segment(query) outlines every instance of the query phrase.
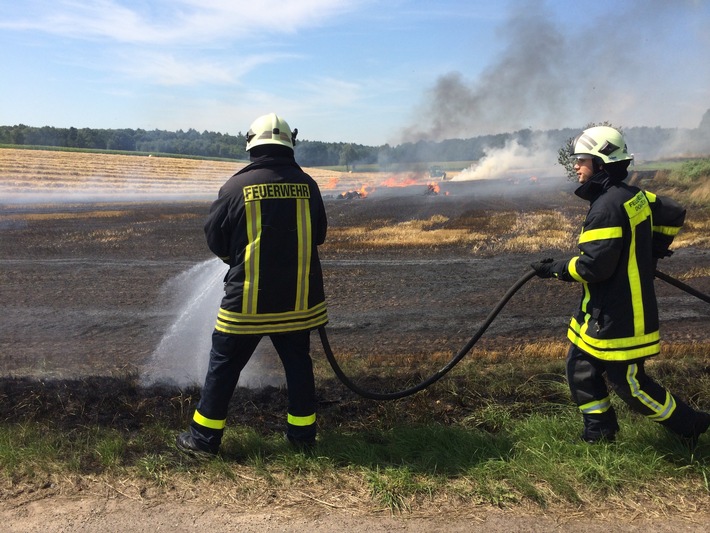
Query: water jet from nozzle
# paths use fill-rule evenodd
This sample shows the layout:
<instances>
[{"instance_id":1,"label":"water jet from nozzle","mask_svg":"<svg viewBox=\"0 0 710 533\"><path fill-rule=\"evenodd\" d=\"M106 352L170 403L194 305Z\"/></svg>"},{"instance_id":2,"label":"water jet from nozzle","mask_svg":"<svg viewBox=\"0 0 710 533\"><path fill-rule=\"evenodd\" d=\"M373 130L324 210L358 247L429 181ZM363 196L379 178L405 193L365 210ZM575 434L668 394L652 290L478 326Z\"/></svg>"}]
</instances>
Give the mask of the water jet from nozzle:
<instances>
[{"instance_id":1,"label":"water jet from nozzle","mask_svg":"<svg viewBox=\"0 0 710 533\"><path fill-rule=\"evenodd\" d=\"M140 382L145 386L161 383L182 387L202 385L208 367L212 333L223 294L223 280L227 267L219 259L212 259L196 265L168 281L161 291L167 306L176 309L175 318L163 335L158 345L151 355ZM241 373L238 386L253 388L283 385L285 380L278 356L268 339L262 339L250 360Z\"/></svg>"}]
</instances>

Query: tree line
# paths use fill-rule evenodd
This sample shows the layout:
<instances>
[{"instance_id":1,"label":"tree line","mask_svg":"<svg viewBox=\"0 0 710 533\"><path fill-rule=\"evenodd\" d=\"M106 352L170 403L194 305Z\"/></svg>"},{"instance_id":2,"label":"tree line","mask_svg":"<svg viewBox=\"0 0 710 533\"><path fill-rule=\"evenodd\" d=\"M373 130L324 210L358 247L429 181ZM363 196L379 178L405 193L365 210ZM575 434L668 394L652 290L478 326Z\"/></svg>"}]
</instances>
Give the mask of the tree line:
<instances>
[{"instance_id":1,"label":"tree line","mask_svg":"<svg viewBox=\"0 0 710 533\"><path fill-rule=\"evenodd\" d=\"M199 132L194 129L173 131L133 129L58 128L49 126L34 127L21 124L12 126L0 126L0 144L122 151L243 160L247 159L245 135L240 132L235 135L207 131ZM358 165L376 165L383 170L396 169L398 165L425 164L432 162L476 161L492 149L499 149L514 140L522 147L534 148L543 135L548 142L562 146L578 133L578 129L567 129L537 131L526 129L504 134L484 135L466 139L450 139L436 142L423 140L395 145L368 146L352 143L299 140L295 148L297 161L304 166L344 166L349 169ZM688 154L710 154L710 109L704 116L699 128L693 129L635 127L623 129L631 151L644 154L644 160L660 154L665 156Z\"/></svg>"},{"instance_id":2,"label":"tree line","mask_svg":"<svg viewBox=\"0 0 710 533\"><path fill-rule=\"evenodd\" d=\"M199 132L194 129L173 131L133 129L58 128L49 126L34 127L21 124L12 126L0 126L0 144L122 151L148 153L155 153L224 158L241 160L249 158L245 150L246 139L244 134L231 135L207 131ZM487 147L503 146L508 135L491 135L464 140L453 140L441 142L420 141L415 143L405 143L394 147L387 144L380 146L369 146L352 143L298 140L295 148L297 161L304 166L351 166L355 164L367 165L376 164L387 166L402 163L414 163L432 161L468 161L480 158Z\"/></svg>"},{"instance_id":3,"label":"tree line","mask_svg":"<svg viewBox=\"0 0 710 533\"><path fill-rule=\"evenodd\" d=\"M159 153L233 159L243 159L247 158L244 148L247 139L240 132L237 136L205 131L201 133L193 129L174 131L131 129L58 128L49 126L33 127L21 124L13 126L0 126L0 144L39 146L136 152Z\"/></svg>"}]
</instances>

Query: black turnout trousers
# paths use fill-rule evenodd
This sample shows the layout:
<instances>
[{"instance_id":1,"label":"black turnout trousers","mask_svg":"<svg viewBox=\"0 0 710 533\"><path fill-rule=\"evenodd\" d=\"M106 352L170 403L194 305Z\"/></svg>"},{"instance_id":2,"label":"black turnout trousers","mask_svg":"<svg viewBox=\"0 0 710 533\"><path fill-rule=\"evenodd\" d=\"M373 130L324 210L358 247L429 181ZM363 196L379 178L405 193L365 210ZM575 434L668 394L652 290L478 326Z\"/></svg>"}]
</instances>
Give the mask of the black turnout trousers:
<instances>
[{"instance_id":1,"label":"black turnout trousers","mask_svg":"<svg viewBox=\"0 0 710 533\"><path fill-rule=\"evenodd\" d=\"M285 371L288 394L288 407L287 436L292 440L306 442L314 440L316 432L315 417L316 408L313 369L310 354L310 330L296 332L268 335L279 356ZM201 396L196 411L204 418L216 421L226 420L230 401L237 385L241 372L251 357L262 337L261 335L230 335L215 330L212 335L212 347L210 353L210 360ZM196 440L209 449L215 450L219 448L224 428L207 427L193 420L190 426L192 435Z\"/></svg>"},{"instance_id":2,"label":"black turnout trousers","mask_svg":"<svg viewBox=\"0 0 710 533\"><path fill-rule=\"evenodd\" d=\"M614 435L618 429L616 415L610 402L607 383L622 400L634 411L666 427L674 433L684 436L693 435L698 413L646 374L643 359L630 361L609 362L593 357L572 344L567 355L566 368L568 382L573 399L583 414L585 426L585 438L609 437Z\"/></svg>"}]
</instances>

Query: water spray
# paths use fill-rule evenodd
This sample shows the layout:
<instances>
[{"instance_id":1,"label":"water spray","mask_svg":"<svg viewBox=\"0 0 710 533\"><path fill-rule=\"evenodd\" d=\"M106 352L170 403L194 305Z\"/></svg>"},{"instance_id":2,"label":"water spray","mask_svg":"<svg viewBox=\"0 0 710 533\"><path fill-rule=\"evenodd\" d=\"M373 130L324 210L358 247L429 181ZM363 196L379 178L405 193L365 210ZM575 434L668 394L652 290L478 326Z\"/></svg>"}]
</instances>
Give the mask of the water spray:
<instances>
[{"instance_id":1,"label":"water spray","mask_svg":"<svg viewBox=\"0 0 710 533\"><path fill-rule=\"evenodd\" d=\"M163 287L163 292L173 300L172 305L178 306L179 312L154 351L142 377L142 384L147 386L160 382L183 386L200 386L206 374L209 361L208 355L211 347L211 336L217 316L217 303L222 299L225 264L220 260L215 258L196 265L174 278ZM266 386L282 386L285 382L285 377L276 352L266 339L262 339L248 363L241 372L238 385L249 388L262 388Z\"/></svg>"}]
</instances>

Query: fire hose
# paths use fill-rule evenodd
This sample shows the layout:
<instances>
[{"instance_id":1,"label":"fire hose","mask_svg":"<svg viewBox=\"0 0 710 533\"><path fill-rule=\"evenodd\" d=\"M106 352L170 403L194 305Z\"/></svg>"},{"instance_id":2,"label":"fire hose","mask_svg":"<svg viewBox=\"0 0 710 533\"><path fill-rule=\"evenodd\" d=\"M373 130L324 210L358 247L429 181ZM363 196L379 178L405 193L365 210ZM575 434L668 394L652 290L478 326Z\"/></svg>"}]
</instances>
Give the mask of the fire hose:
<instances>
[{"instance_id":1,"label":"fire hose","mask_svg":"<svg viewBox=\"0 0 710 533\"><path fill-rule=\"evenodd\" d=\"M390 392L376 392L364 389L351 380L344 372L338 363L331 348L324 325L318 328L320 337L326 357L336 375L344 385L357 394L365 398L379 401L400 399L414 394L428 387L440 379L456 366L471 350L515 293L526 283L536 275L535 270L530 270L514 283L499 301L476 332L459 352L444 366L429 377L418 384L406 389ZM654 274L658 278L710 304L710 296L703 293L662 272L656 270Z\"/></svg>"}]
</instances>

